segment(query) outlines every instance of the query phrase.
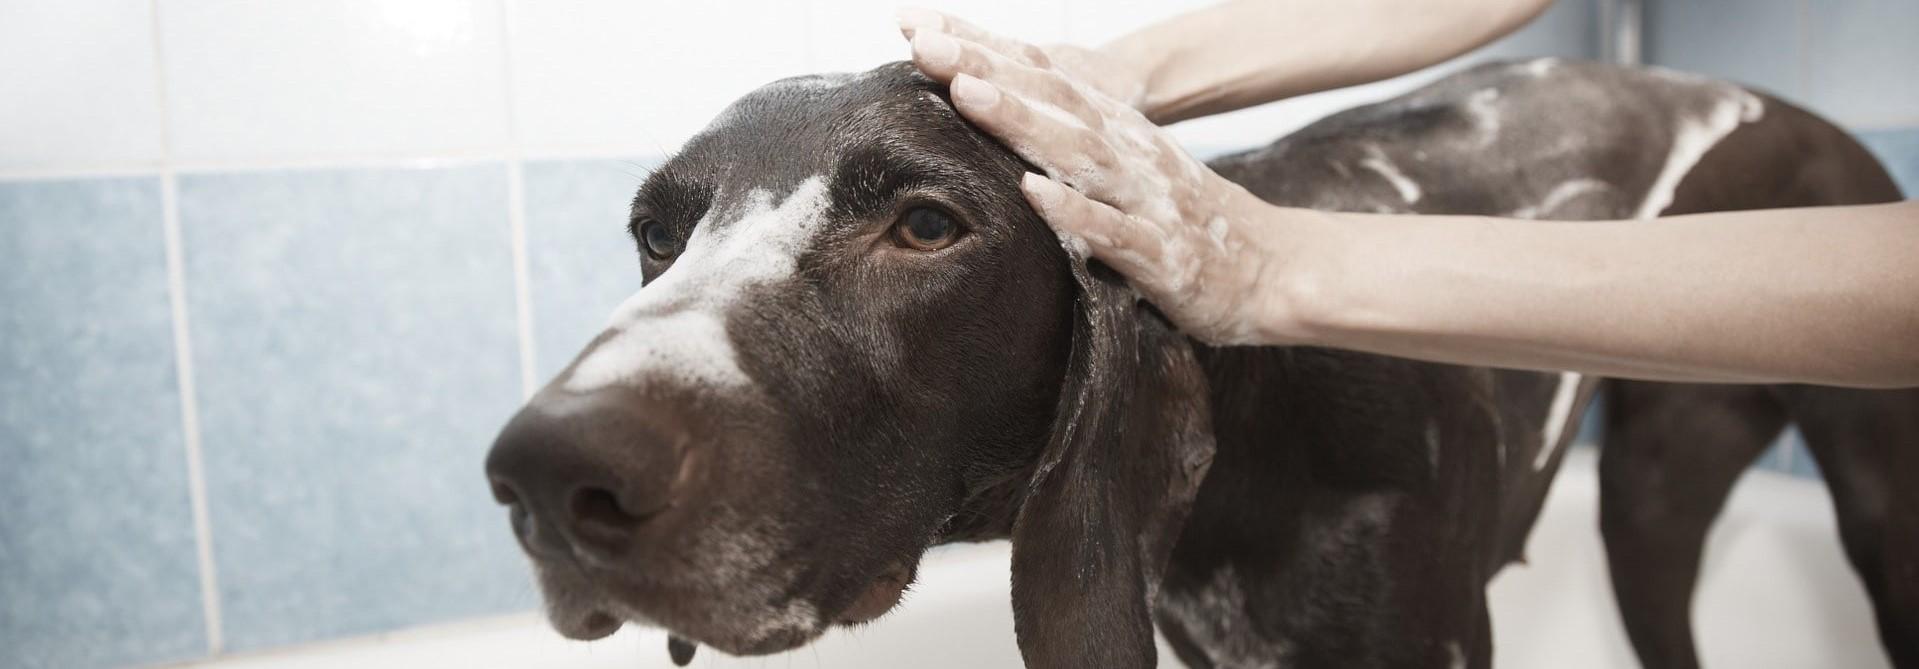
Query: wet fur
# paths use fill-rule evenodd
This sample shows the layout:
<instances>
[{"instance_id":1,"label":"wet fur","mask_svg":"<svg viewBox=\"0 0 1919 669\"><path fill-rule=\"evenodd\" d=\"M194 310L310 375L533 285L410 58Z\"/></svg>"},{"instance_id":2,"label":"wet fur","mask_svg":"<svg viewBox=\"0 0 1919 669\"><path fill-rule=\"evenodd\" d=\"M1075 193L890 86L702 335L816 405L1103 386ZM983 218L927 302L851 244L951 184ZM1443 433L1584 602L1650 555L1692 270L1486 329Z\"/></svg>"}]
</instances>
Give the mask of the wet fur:
<instances>
[{"instance_id":1,"label":"wet fur","mask_svg":"<svg viewBox=\"0 0 1919 669\"><path fill-rule=\"evenodd\" d=\"M1563 449L1541 470L1534 469L1546 375L1472 369L1313 349L1203 349L1212 380L1220 450L1169 572L1159 609L1169 638L1191 666L1451 666L1462 647L1466 666L1490 666L1491 647L1482 586L1505 563L1519 559ZM1265 148L1214 160L1213 168L1273 203L1324 209L1533 216L1573 220L1631 218L1663 165L1676 115L1704 113L1729 86L1672 73L1539 61L1482 66L1395 100L1331 117ZM1814 387L1748 388L1619 383L1610 413L1602 474L1607 542L1628 628L1643 661L1650 667L1695 667L1687 615L1702 534L1735 479L1779 430L1786 415L1838 423L1807 440L1822 461L1875 492L1834 482L1848 548L1880 612L1882 637L1898 666L1919 666L1918 554L1901 536L1919 536L1919 506L1895 481L1919 481L1919 391L1850 391ZM1900 195L1880 166L1842 130L1775 99L1756 93L1765 113L1719 140L1680 180L1667 213L1896 201ZM1416 452L1418 426L1437 423L1446 448L1431 470ZM1420 198L1408 203L1405 188L1355 167L1382 158L1419 186ZM1558 185L1583 178L1599 183L1543 212L1537 207ZM1208 601L1246 601L1238 626L1196 617L1222 613ZM1483 114L1499 114L1502 130L1486 138ZM1577 417L1594 393L1590 381L1575 403ZM1716 416L1735 424L1691 428ZM1490 89L1501 104L1474 103ZM1238 577L1227 585L1215 577L1224 568Z\"/></svg>"},{"instance_id":2,"label":"wet fur","mask_svg":"<svg viewBox=\"0 0 1919 669\"><path fill-rule=\"evenodd\" d=\"M1012 538L1015 629L1029 666L1139 667L1152 664L1155 623L1192 667L1490 666L1492 645L1483 589L1496 571L1517 558L1565 448L1542 441L1558 375L1469 368L1317 348L1212 348L1184 340L1101 266L1067 254L1014 187L1025 165L954 115L940 89L902 63L861 74L782 81L744 98L641 186L634 215L670 222L682 236L757 197L780 201L808 178L827 178L832 223L807 243L791 279L737 294L724 328L751 393L719 396L660 377L632 390L666 414L692 416L708 468L691 509L716 509L704 531L661 529L637 556L547 589L607 600L685 636L735 652L772 652L808 641L888 565L913 565L930 544ZM1544 61L1484 66L1391 101L1338 114L1264 148L1211 161L1213 169L1273 203L1338 210L1489 214L1568 219L1631 217L1668 161L1674 124L1744 91L1722 84L1642 70ZM1919 479L1919 399L1910 392L1618 384L1602 466L1606 534L1631 636L1649 666L1686 666L1691 650L1684 613L1700 535L1668 532L1673 514L1708 523L1725 491L1670 483L1668 471L1712 481L1736 476L1787 417L1798 420L1834 482L1848 548L1880 610L1883 637L1901 667L1919 662L1919 517L1911 490ZM1679 181L1669 213L1897 199L1880 167L1838 129L1763 95L1763 118L1737 126ZM693 565L718 536L744 537L783 567L733 575L677 574L678 595L619 590L666 555ZM962 216L971 236L941 256L902 256L872 245L906 200L938 203ZM760 637L754 622L796 609L819 614ZM1600 383L1581 383L1568 420L1576 421ZM672 263L645 259L649 283Z\"/></svg>"}]
</instances>

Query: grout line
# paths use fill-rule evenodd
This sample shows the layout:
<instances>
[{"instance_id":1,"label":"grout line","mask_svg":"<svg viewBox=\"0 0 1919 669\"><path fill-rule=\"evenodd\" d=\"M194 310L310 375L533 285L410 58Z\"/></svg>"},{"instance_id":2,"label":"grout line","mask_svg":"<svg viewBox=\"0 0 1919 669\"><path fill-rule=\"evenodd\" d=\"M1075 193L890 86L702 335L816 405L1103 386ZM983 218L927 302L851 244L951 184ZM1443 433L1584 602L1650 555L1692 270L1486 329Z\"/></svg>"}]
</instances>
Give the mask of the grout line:
<instances>
[{"instance_id":1,"label":"grout line","mask_svg":"<svg viewBox=\"0 0 1919 669\"><path fill-rule=\"evenodd\" d=\"M214 558L197 395L185 291L183 244L177 204L177 177L169 171L161 175L163 220L174 349L188 479L189 497L195 533L196 558L200 575L200 594L209 654L220 654L224 644L217 572Z\"/></svg>"},{"instance_id":2,"label":"grout line","mask_svg":"<svg viewBox=\"0 0 1919 669\"><path fill-rule=\"evenodd\" d=\"M154 71L162 161L158 172L161 188L162 222L177 385L179 397L189 500L194 530L201 607L208 655L218 655L224 648L224 631L208 501L201 430L184 275L184 250L178 203L178 176L168 160L172 147L167 112L166 81L159 0L149 0L150 28L154 54Z\"/></svg>"},{"instance_id":3,"label":"grout line","mask_svg":"<svg viewBox=\"0 0 1919 669\"><path fill-rule=\"evenodd\" d=\"M500 0L502 92L508 138L508 216L516 317L516 335L522 399L530 399L537 389L535 345L527 246L524 159L514 102L515 90L512 64L514 37L515 0Z\"/></svg>"},{"instance_id":4,"label":"grout line","mask_svg":"<svg viewBox=\"0 0 1919 669\"><path fill-rule=\"evenodd\" d=\"M296 158L267 158L224 160L163 160L160 164L136 163L125 165L99 165L46 169L0 170L0 178L27 178L146 175L165 170L187 174L306 170L459 167L507 160L508 156L502 152L478 150L470 151L451 150L433 154L342 154Z\"/></svg>"},{"instance_id":5,"label":"grout line","mask_svg":"<svg viewBox=\"0 0 1919 669\"><path fill-rule=\"evenodd\" d=\"M0 169L0 181L31 181L105 178L132 178L157 176L163 167L156 163L136 163L119 166L110 166L106 165L57 168Z\"/></svg>"},{"instance_id":6,"label":"grout line","mask_svg":"<svg viewBox=\"0 0 1919 669\"><path fill-rule=\"evenodd\" d=\"M518 351L522 399L530 399L537 389L535 347L531 296L526 244L526 226L523 166L519 161L508 162L508 213L511 243Z\"/></svg>"},{"instance_id":7,"label":"grout line","mask_svg":"<svg viewBox=\"0 0 1919 669\"><path fill-rule=\"evenodd\" d=\"M137 162L119 165L85 165L69 167L9 169L0 168L0 180L26 180L153 176L165 169L184 174L311 170L437 168L458 167L520 160L526 162L631 159L661 155L660 149L637 146L613 147L603 144L587 146L564 146L535 151L451 151L430 155L371 154L361 155L343 155L297 159L249 159L245 160L172 162L163 164Z\"/></svg>"}]
</instances>

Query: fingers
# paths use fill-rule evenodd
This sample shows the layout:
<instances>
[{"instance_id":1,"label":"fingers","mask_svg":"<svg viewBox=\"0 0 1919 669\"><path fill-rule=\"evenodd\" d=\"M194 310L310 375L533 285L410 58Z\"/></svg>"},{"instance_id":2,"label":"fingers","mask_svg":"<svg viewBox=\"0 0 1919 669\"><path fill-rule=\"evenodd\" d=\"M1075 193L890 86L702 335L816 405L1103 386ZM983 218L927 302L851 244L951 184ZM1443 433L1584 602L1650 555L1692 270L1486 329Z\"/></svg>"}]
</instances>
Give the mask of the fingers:
<instances>
[{"instance_id":1,"label":"fingers","mask_svg":"<svg viewBox=\"0 0 1919 669\"><path fill-rule=\"evenodd\" d=\"M1082 119L1058 107L1035 102L1018 95L1009 95L993 84L968 74L958 74L950 88L954 107L965 117L999 139L1024 159L1075 185L1084 187L1117 162L1110 145Z\"/></svg>"},{"instance_id":2,"label":"fingers","mask_svg":"<svg viewBox=\"0 0 1919 669\"><path fill-rule=\"evenodd\" d=\"M1128 215L1110 206L1090 199L1070 188L1038 174L1028 173L1022 178L1021 189L1029 202L1048 224L1070 245L1073 239L1084 241L1087 252L1131 279L1136 287L1150 294L1158 293L1154 278L1167 274L1167 268L1161 267L1165 240L1150 223Z\"/></svg>"},{"instance_id":3,"label":"fingers","mask_svg":"<svg viewBox=\"0 0 1919 669\"><path fill-rule=\"evenodd\" d=\"M1054 71L1033 67L1009 58L977 43L938 32L920 32L912 41L914 61L925 74L938 81L950 83L960 72L992 81L997 85L1018 94L1041 100L1060 107L1077 111L1089 109L1083 94L1060 74Z\"/></svg>"},{"instance_id":4,"label":"fingers","mask_svg":"<svg viewBox=\"0 0 1919 669\"><path fill-rule=\"evenodd\" d=\"M911 41L921 32L936 32L948 34L980 45L995 52L1008 59L1036 68L1044 68L1050 66L1050 58L1042 48L1023 41L998 35L958 18L935 11L917 8L904 8L898 11L897 16L902 34Z\"/></svg>"}]
</instances>

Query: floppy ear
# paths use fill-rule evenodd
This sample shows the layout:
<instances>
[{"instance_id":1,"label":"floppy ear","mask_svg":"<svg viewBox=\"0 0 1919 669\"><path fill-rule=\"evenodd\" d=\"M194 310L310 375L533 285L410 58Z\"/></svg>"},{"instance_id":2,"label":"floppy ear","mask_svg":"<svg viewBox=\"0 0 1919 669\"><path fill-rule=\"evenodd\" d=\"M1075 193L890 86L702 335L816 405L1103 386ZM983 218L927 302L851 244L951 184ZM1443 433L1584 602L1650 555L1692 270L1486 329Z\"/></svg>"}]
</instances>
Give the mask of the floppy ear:
<instances>
[{"instance_id":1,"label":"floppy ear","mask_svg":"<svg viewBox=\"0 0 1919 669\"><path fill-rule=\"evenodd\" d=\"M1151 611L1164 566L1215 451L1205 378L1186 338L1136 300L1135 293L1104 265L1087 265L1082 254L1069 249L1069 263L1079 288L1072 348L1050 443L1044 449L1013 527L1012 591L1017 637L1028 667L1152 667L1156 660Z\"/></svg>"}]
</instances>

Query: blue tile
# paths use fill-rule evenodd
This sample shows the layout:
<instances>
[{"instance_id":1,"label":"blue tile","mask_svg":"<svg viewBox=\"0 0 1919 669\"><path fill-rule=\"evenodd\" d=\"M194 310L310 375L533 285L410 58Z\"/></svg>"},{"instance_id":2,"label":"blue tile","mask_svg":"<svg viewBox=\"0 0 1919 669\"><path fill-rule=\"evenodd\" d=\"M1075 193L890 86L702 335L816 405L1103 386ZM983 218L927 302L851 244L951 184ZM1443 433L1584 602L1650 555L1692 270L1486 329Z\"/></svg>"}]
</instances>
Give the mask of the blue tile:
<instances>
[{"instance_id":1,"label":"blue tile","mask_svg":"<svg viewBox=\"0 0 1919 669\"><path fill-rule=\"evenodd\" d=\"M1795 427L1788 427L1774 441L1767 451L1755 464L1755 468L1763 469L1809 479L1820 479L1820 474L1817 465L1806 446L1802 433Z\"/></svg>"},{"instance_id":2,"label":"blue tile","mask_svg":"<svg viewBox=\"0 0 1919 669\"><path fill-rule=\"evenodd\" d=\"M1791 456L1789 443L1782 433L1753 464L1753 468L1777 472L1785 472L1790 470L1790 460Z\"/></svg>"},{"instance_id":3,"label":"blue tile","mask_svg":"<svg viewBox=\"0 0 1919 669\"><path fill-rule=\"evenodd\" d=\"M1876 127L1919 124L1919 77L1913 73L1919 62L1919 3L1912 0L1833 0L1810 4L1807 16L1807 66L1810 73L1808 97L1814 108L1833 116L1846 125Z\"/></svg>"},{"instance_id":4,"label":"blue tile","mask_svg":"<svg viewBox=\"0 0 1919 669\"><path fill-rule=\"evenodd\" d=\"M1799 0L1686 0L1678 2L1648 2L1643 16L1645 60L1652 64L1700 73L1751 85L1796 102L1812 102L1813 109L1821 109L1816 99L1808 100L1804 80L1804 51L1799 20Z\"/></svg>"},{"instance_id":5,"label":"blue tile","mask_svg":"<svg viewBox=\"0 0 1919 669\"><path fill-rule=\"evenodd\" d=\"M504 167L492 165L446 169L279 172L181 177L179 200L210 506L228 646L245 650L534 606L528 573L483 482L482 463L491 438L518 403L518 363Z\"/></svg>"},{"instance_id":6,"label":"blue tile","mask_svg":"<svg viewBox=\"0 0 1919 669\"><path fill-rule=\"evenodd\" d=\"M159 187L154 178L0 183L0 314L0 497L0 667L101 667L189 659L206 651L170 321Z\"/></svg>"},{"instance_id":7,"label":"blue tile","mask_svg":"<svg viewBox=\"0 0 1919 669\"><path fill-rule=\"evenodd\" d=\"M1603 389L1592 401L1582 419L1577 431L1574 443L1596 445L1603 442L1605 430L1605 418L1607 398Z\"/></svg>"},{"instance_id":8,"label":"blue tile","mask_svg":"<svg viewBox=\"0 0 1919 669\"><path fill-rule=\"evenodd\" d=\"M525 165L526 236L538 379L541 384L559 373L603 327L613 308L641 286L641 275L636 247L625 228L634 191L657 160L539 161Z\"/></svg>"},{"instance_id":9,"label":"blue tile","mask_svg":"<svg viewBox=\"0 0 1919 669\"><path fill-rule=\"evenodd\" d=\"M1856 133L1861 141L1873 152L1892 174L1908 200L1919 196L1919 127L1869 131Z\"/></svg>"},{"instance_id":10,"label":"blue tile","mask_svg":"<svg viewBox=\"0 0 1919 669\"><path fill-rule=\"evenodd\" d=\"M1816 461L1808 449L1802 436L1796 429L1791 432L1793 439L1788 442L1788 446L1791 450L1790 460L1786 472L1797 477L1819 480L1822 476Z\"/></svg>"}]
</instances>

